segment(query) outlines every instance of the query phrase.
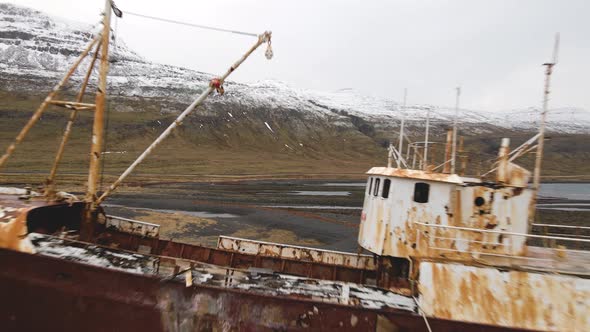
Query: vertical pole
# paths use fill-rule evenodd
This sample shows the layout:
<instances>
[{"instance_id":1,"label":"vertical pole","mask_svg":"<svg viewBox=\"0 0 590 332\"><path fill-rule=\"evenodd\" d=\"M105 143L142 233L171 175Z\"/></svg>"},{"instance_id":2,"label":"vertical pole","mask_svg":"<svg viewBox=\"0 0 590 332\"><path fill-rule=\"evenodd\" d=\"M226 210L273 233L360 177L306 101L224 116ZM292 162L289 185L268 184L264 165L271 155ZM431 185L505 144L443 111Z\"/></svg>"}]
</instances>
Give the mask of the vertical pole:
<instances>
[{"instance_id":1,"label":"vertical pole","mask_svg":"<svg viewBox=\"0 0 590 332\"><path fill-rule=\"evenodd\" d=\"M433 143L430 147L430 154L432 162L429 164L432 165L436 164L436 154L437 150L436 148L436 144Z\"/></svg>"},{"instance_id":2,"label":"vertical pole","mask_svg":"<svg viewBox=\"0 0 590 332\"><path fill-rule=\"evenodd\" d=\"M97 91L95 99L96 106L93 127L90 161L90 167L88 179L88 188L86 198L86 202L95 202L100 170L100 161L104 136L104 120L105 104L107 84L107 76L109 68L108 56L109 48L111 10L111 0L105 0L102 40L100 60L100 66Z\"/></svg>"},{"instance_id":3,"label":"vertical pole","mask_svg":"<svg viewBox=\"0 0 590 332\"><path fill-rule=\"evenodd\" d=\"M427 112L426 124L425 133L424 153L424 157L423 168L425 170L427 169L428 161L428 153L429 135L429 131L430 113L430 109L428 109Z\"/></svg>"},{"instance_id":4,"label":"vertical pole","mask_svg":"<svg viewBox=\"0 0 590 332\"><path fill-rule=\"evenodd\" d=\"M445 155L444 160L443 173L449 174L448 173L450 172L450 168L449 161L451 157L452 134L453 130L452 129L448 129L447 132L446 142L445 149Z\"/></svg>"},{"instance_id":5,"label":"vertical pole","mask_svg":"<svg viewBox=\"0 0 590 332\"><path fill-rule=\"evenodd\" d=\"M403 150L403 145L404 127L405 117L406 107L407 89L404 89L404 93L403 106L402 111L403 109L402 116L400 129L400 133L398 150L400 153L401 154Z\"/></svg>"},{"instance_id":6,"label":"vertical pole","mask_svg":"<svg viewBox=\"0 0 590 332\"><path fill-rule=\"evenodd\" d=\"M543 109L542 111L536 155L535 166L533 180L533 187L534 193L529 212L529 231L531 226L531 225L534 220L537 198L540 185L540 177L542 160L544 149L544 139L546 123L546 118L548 110L548 104L550 89L550 80L553 68L557 63L557 59L559 44L559 34L557 34L555 38L553 57L553 62L542 64L546 67L545 76L545 80L543 98Z\"/></svg>"},{"instance_id":7,"label":"vertical pole","mask_svg":"<svg viewBox=\"0 0 590 332\"><path fill-rule=\"evenodd\" d=\"M465 174L467 163L467 157L464 152L464 138L465 137L461 136L459 138L459 156L461 163L459 174L459 175L464 176Z\"/></svg>"},{"instance_id":8,"label":"vertical pole","mask_svg":"<svg viewBox=\"0 0 590 332\"><path fill-rule=\"evenodd\" d=\"M461 87L457 87L456 90L456 97L455 114L453 124L453 130L451 160L451 174L455 174L455 166L457 138L457 122L459 106L459 99L461 91Z\"/></svg>"},{"instance_id":9,"label":"vertical pole","mask_svg":"<svg viewBox=\"0 0 590 332\"><path fill-rule=\"evenodd\" d=\"M390 144L388 148L388 153L387 168L391 168L392 166L392 161L393 147L391 143Z\"/></svg>"},{"instance_id":10,"label":"vertical pole","mask_svg":"<svg viewBox=\"0 0 590 332\"><path fill-rule=\"evenodd\" d=\"M402 156L396 151L394 146L392 144L391 146L391 150L393 158L395 158L397 168L400 169L402 165L401 164ZM407 165L406 166L407 168Z\"/></svg>"},{"instance_id":11,"label":"vertical pole","mask_svg":"<svg viewBox=\"0 0 590 332\"><path fill-rule=\"evenodd\" d=\"M553 64L546 64L546 74L544 89L544 93L543 108L541 116L541 121L539 131L539 135L537 149L536 154L534 174L533 184L533 188L536 192L539 188L540 184L540 177L542 161L542 157L544 148L544 138L546 123L547 110L549 90L550 82L550 78L552 71Z\"/></svg>"},{"instance_id":12,"label":"vertical pole","mask_svg":"<svg viewBox=\"0 0 590 332\"><path fill-rule=\"evenodd\" d=\"M510 142L509 138L503 138L501 142L501 146L498 155L498 163L496 181L503 184L509 182L508 173L508 164L509 146L509 142Z\"/></svg>"},{"instance_id":13,"label":"vertical pole","mask_svg":"<svg viewBox=\"0 0 590 332\"><path fill-rule=\"evenodd\" d=\"M90 158L90 163L88 179L88 187L86 195L86 204L85 217L81 226L80 237L83 241L92 238L96 205L97 191L100 173L100 161L102 151L104 136L104 117L107 82L107 77L109 66L108 58L110 33L110 24L112 9L111 5L111 0L105 0L105 4L103 22L103 28L101 44L100 66L97 91L95 99L95 107Z\"/></svg>"}]
</instances>

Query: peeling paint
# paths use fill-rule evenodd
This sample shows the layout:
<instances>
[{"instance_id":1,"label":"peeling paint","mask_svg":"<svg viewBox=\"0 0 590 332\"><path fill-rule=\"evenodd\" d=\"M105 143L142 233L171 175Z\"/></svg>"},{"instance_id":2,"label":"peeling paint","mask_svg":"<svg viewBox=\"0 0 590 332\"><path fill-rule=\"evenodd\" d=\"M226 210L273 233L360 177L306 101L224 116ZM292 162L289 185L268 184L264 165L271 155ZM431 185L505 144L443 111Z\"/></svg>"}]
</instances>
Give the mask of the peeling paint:
<instances>
[{"instance_id":1,"label":"peeling paint","mask_svg":"<svg viewBox=\"0 0 590 332\"><path fill-rule=\"evenodd\" d=\"M117 230L122 232L140 235L146 237L155 238L159 238L159 230L160 226L156 224L149 223L125 218L113 216L107 216L106 223L106 228L113 228Z\"/></svg>"},{"instance_id":2,"label":"peeling paint","mask_svg":"<svg viewBox=\"0 0 590 332\"><path fill-rule=\"evenodd\" d=\"M554 331L590 331L590 280L567 276L516 271L501 271L495 268L476 267L459 264L450 264L431 262L420 262L419 289L420 293L419 304L422 310L429 316L439 318L528 329Z\"/></svg>"},{"instance_id":3,"label":"peeling paint","mask_svg":"<svg viewBox=\"0 0 590 332\"><path fill-rule=\"evenodd\" d=\"M381 167L373 167L365 174L376 176L382 176L402 178L408 178L412 179L432 181L452 183L457 184L462 184L463 182L462 178L455 174L446 174L442 173L428 172L420 170L408 169L395 168Z\"/></svg>"},{"instance_id":4,"label":"peeling paint","mask_svg":"<svg viewBox=\"0 0 590 332\"><path fill-rule=\"evenodd\" d=\"M2 216L0 219L0 248L4 248L29 253L35 253L35 250L29 239L26 238L26 234L28 233L26 221L26 209L9 209L1 207L2 212ZM16 217L12 215L16 213Z\"/></svg>"},{"instance_id":5,"label":"peeling paint","mask_svg":"<svg viewBox=\"0 0 590 332\"><path fill-rule=\"evenodd\" d=\"M369 255L361 255L353 253L298 246L239 238L224 236L220 236L218 240L217 248L246 254L291 259L303 261L328 264L360 269L367 269L374 270L375 266L373 257Z\"/></svg>"},{"instance_id":6,"label":"peeling paint","mask_svg":"<svg viewBox=\"0 0 590 332\"><path fill-rule=\"evenodd\" d=\"M524 253L528 220L528 207L533 194L531 190L509 186L489 187L479 183L470 183L458 184L452 181L425 180L426 172L416 178L390 176L392 191L387 199L375 194L374 190L366 191L359 233L359 244L375 254L398 257L452 257L471 260L475 258L481 253L490 253L506 255L520 255ZM415 187L417 183L428 183L428 200L424 204L414 201ZM524 234L522 236L480 232L491 229ZM447 228L435 228L429 225L452 226L470 228L472 232ZM369 185L384 181L368 181ZM444 178L447 174L436 174ZM394 169L397 175L399 170Z\"/></svg>"}]
</instances>

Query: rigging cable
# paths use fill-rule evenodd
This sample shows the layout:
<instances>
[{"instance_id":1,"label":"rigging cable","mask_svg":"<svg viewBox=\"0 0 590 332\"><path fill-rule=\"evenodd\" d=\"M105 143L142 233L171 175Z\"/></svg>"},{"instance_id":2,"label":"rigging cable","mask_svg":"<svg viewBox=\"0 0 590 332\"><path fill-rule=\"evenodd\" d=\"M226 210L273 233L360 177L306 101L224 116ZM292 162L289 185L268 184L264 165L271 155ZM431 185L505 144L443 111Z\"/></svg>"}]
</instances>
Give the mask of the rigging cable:
<instances>
[{"instance_id":1,"label":"rigging cable","mask_svg":"<svg viewBox=\"0 0 590 332\"><path fill-rule=\"evenodd\" d=\"M418 301L415 296L412 295L412 297L414 300L418 308L419 312L423 318L426 326L429 332L432 332L432 330L428 321L427 317L425 313L420 306Z\"/></svg>"},{"instance_id":2,"label":"rigging cable","mask_svg":"<svg viewBox=\"0 0 590 332\"><path fill-rule=\"evenodd\" d=\"M125 10L125 14L128 15L145 18L174 24L182 25L199 28L204 29L217 31L221 32L225 32L242 35L254 37L258 37L258 34L240 31L221 28L203 25L185 22L164 18L157 17L126 11Z\"/></svg>"}]
</instances>

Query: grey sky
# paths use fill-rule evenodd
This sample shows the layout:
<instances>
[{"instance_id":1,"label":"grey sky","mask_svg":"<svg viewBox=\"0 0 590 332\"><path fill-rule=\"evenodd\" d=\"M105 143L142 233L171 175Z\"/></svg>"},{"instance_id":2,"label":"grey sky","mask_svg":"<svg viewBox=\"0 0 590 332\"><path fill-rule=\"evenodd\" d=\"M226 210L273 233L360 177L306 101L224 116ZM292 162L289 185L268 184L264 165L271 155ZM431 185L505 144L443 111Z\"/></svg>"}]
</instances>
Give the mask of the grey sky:
<instances>
[{"instance_id":1,"label":"grey sky","mask_svg":"<svg viewBox=\"0 0 590 332\"><path fill-rule=\"evenodd\" d=\"M462 85L462 107L489 111L541 105L543 78L542 63L550 60L555 32L561 32L560 62L554 73L551 107L575 106L590 110L590 98L587 92L590 85L590 0L551 1L539 0L383 1L255 0L183 1L117 0L120 9L139 13L257 33L272 29L275 58L267 62L261 49L231 77L236 81L249 81L264 79L278 79L295 87L329 91L350 87L363 93L389 97L401 101L404 87L408 88L408 102L450 106L454 104L454 86ZM183 66L211 73L221 73L243 53L253 41L250 37L226 34L161 23L129 16L118 22L118 34L133 49L153 61ZM96 23L104 0L19 0L13 2L72 19Z\"/></svg>"}]
</instances>

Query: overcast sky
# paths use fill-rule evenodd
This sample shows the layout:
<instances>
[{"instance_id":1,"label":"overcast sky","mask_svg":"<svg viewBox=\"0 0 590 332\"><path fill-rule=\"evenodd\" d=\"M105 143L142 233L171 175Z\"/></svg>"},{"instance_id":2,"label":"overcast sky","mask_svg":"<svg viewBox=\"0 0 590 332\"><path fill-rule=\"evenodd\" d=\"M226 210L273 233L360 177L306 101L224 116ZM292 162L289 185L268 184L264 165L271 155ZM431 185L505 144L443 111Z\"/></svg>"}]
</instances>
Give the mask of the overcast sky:
<instances>
[{"instance_id":1,"label":"overcast sky","mask_svg":"<svg viewBox=\"0 0 590 332\"><path fill-rule=\"evenodd\" d=\"M555 31L561 33L559 64L555 67L550 107L576 106L590 110L590 0L551 1L539 0L372 1L284 0L218 0L214 1L176 0L157 1L147 0L116 0L120 10L256 33L272 29L274 57L270 62L264 58L264 48L253 55L230 79L241 81L272 79L283 81L297 88L331 91L350 87L362 93L388 97L401 101L404 87L408 88L408 102L449 106L454 105L454 87L462 86L461 106L465 108L493 111L541 105L544 71L541 64L551 59ZM254 41L251 37L227 34L156 22L128 15L118 22L117 32L128 45L146 58L163 63L177 65L212 73L223 73ZM28 6L59 16L95 24L104 5L104 0L11 0L15 3Z\"/></svg>"}]
</instances>

